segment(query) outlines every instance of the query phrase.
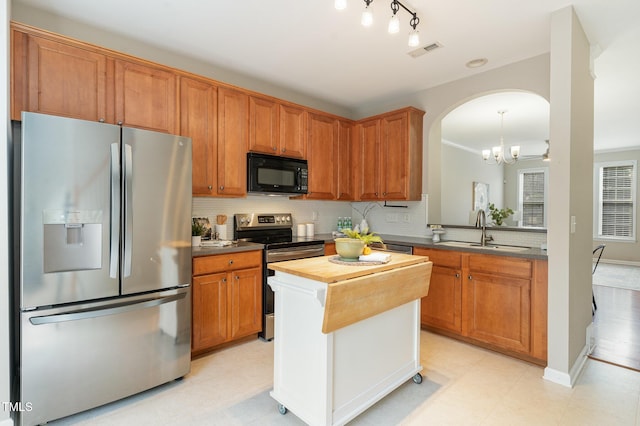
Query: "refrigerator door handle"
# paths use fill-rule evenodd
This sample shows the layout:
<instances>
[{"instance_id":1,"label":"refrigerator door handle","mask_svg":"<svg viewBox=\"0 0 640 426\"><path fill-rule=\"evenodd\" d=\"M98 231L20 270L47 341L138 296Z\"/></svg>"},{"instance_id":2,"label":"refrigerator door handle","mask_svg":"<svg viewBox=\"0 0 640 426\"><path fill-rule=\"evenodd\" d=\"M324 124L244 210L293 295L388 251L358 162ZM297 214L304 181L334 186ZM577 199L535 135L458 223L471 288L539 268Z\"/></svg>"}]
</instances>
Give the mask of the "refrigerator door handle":
<instances>
[{"instance_id":1,"label":"refrigerator door handle","mask_svg":"<svg viewBox=\"0 0 640 426\"><path fill-rule=\"evenodd\" d=\"M31 324L36 325L52 324L69 321L82 320L99 317L119 314L141 309L153 307L180 300L185 298L187 292L185 291L180 293L163 297L151 298L116 304L108 308L100 307L96 307L58 314L31 317L29 320Z\"/></svg>"},{"instance_id":2,"label":"refrigerator door handle","mask_svg":"<svg viewBox=\"0 0 640 426\"><path fill-rule=\"evenodd\" d=\"M109 269L111 278L118 278L119 248L120 211L121 206L119 171L119 143L111 143L111 172L110 176L111 182L111 216L110 239L110 267Z\"/></svg>"},{"instance_id":3,"label":"refrigerator door handle","mask_svg":"<svg viewBox=\"0 0 640 426\"><path fill-rule=\"evenodd\" d=\"M124 277L128 277L131 275L132 251L132 243L133 237L132 233L133 223L133 211L132 207L133 189L133 178L132 147L128 144L124 144L124 178L124 205L125 211L124 236L123 273Z\"/></svg>"}]
</instances>

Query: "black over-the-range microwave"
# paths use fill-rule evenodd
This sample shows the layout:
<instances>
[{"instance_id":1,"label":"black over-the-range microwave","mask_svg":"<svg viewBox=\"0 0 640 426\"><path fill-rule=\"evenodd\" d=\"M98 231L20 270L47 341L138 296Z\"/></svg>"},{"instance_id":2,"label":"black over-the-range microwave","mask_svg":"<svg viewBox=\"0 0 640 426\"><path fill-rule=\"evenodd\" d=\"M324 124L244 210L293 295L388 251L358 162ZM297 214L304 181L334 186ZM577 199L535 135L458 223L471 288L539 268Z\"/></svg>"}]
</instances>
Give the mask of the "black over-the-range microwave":
<instances>
[{"instance_id":1,"label":"black over-the-range microwave","mask_svg":"<svg viewBox=\"0 0 640 426\"><path fill-rule=\"evenodd\" d=\"M247 189L248 193L259 194L305 194L308 192L308 172L307 161L299 159L274 156L255 153L247 153Z\"/></svg>"}]
</instances>

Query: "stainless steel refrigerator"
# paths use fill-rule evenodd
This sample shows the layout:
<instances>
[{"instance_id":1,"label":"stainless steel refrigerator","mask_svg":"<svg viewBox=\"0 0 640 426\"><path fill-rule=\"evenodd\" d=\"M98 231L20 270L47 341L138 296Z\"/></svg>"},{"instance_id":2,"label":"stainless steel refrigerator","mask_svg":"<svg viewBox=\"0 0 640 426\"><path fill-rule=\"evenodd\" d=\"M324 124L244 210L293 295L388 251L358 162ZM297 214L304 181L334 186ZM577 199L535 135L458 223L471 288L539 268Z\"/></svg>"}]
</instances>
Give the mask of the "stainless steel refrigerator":
<instances>
[{"instance_id":1,"label":"stainless steel refrigerator","mask_svg":"<svg viewBox=\"0 0 640 426\"><path fill-rule=\"evenodd\" d=\"M191 267L191 142L189 138L101 123L23 112L20 137L16 151L14 203L15 241L14 260L16 346L18 397L24 408L18 418L23 425L40 424L129 396L183 376L190 371L191 308L190 291Z\"/></svg>"}]
</instances>

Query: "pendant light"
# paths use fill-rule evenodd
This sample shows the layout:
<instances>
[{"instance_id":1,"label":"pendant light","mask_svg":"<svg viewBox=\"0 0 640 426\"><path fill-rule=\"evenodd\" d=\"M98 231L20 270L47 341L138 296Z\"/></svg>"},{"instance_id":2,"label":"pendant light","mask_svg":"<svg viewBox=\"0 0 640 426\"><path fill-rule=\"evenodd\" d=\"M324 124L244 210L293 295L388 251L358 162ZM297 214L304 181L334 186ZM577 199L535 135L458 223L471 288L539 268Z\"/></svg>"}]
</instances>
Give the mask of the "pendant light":
<instances>
[{"instance_id":1,"label":"pendant light","mask_svg":"<svg viewBox=\"0 0 640 426\"><path fill-rule=\"evenodd\" d=\"M507 158L505 154L506 153L504 143L504 114L508 111L504 110L501 110L497 112L501 117L501 123L500 144L499 146L495 146L490 150L486 149L482 151L482 156L484 161L489 164L495 164L499 165L504 164L511 164L515 163L520 155L520 146L511 146L509 150L510 158Z\"/></svg>"}]
</instances>

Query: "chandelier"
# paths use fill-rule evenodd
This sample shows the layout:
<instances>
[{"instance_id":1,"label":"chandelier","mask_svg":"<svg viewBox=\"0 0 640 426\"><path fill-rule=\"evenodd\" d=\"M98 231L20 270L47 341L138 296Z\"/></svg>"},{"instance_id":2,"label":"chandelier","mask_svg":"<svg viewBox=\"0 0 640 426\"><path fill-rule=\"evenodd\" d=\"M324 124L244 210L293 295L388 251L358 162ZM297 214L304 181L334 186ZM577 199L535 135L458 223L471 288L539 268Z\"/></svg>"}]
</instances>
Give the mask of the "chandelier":
<instances>
[{"instance_id":1,"label":"chandelier","mask_svg":"<svg viewBox=\"0 0 640 426\"><path fill-rule=\"evenodd\" d=\"M409 33L408 45L412 47L416 47L420 45L419 32L416 28L420 21L416 12L413 12L399 1L397 0L392 0L390 5L392 13L388 26L388 33L393 34L398 33L400 29L400 23L397 14L401 7L412 16L411 17L409 24L412 29ZM371 4L373 3L373 0L364 0L365 8L361 17L361 24L366 27L373 25L373 16ZM347 5L347 0L334 0L334 7L339 10L345 9Z\"/></svg>"},{"instance_id":2,"label":"chandelier","mask_svg":"<svg viewBox=\"0 0 640 426\"><path fill-rule=\"evenodd\" d=\"M504 136L504 114L508 111L504 110L497 111L501 118L500 146L494 146L491 150L487 149L482 151L482 156L484 161L489 164L512 164L516 162L520 155L520 146L511 146L509 150L510 157L508 159L505 155Z\"/></svg>"}]
</instances>

